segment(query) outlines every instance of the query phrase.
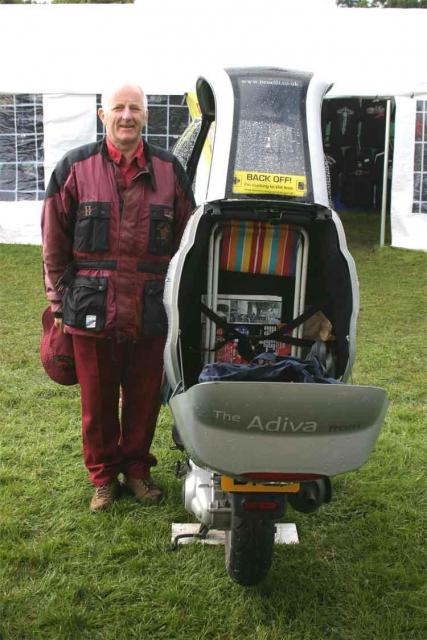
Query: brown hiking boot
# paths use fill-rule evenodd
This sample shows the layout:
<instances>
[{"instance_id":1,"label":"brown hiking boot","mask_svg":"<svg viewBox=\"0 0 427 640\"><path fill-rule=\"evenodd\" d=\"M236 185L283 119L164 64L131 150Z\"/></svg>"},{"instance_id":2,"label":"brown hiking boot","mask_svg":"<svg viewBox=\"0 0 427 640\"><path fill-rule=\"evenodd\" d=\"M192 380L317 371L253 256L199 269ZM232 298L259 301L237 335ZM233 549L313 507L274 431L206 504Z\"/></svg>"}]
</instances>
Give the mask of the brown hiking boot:
<instances>
[{"instance_id":1,"label":"brown hiking boot","mask_svg":"<svg viewBox=\"0 0 427 640\"><path fill-rule=\"evenodd\" d=\"M163 498L163 494L160 488L156 486L151 477L143 479L125 475L124 478L124 486L133 493L137 500L147 505L154 504L159 504Z\"/></svg>"},{"instance_id":2,"label":"brown hiking boot","mask_svg":"<svg viewBox=\"0 0 427 640\"><path fill-rule=\"evenodd\" d=\"M112 505L115 500L119 497L119 491L120 487L118 481L114 480L115 481L99 486L95 487L95 492L91 500L90 505L90 511L95 512L106 509Z\"/></svg>"}]
</instances>

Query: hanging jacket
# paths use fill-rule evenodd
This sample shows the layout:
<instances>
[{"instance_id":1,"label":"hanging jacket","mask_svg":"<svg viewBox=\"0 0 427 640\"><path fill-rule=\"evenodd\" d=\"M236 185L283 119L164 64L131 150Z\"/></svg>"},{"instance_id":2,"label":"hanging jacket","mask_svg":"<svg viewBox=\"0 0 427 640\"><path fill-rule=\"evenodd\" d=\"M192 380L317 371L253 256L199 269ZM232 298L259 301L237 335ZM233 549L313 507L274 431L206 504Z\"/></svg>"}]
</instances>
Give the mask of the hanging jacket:
<instances>
[{"instance_id":1,"label":"hanging jacket","mask_svg":"<svg viewBox=\"0 0 427 640\"><path fill-rule=\"evenodd\" d=\"M166 335L167 321L162 301L165 276L170 259L177 249L187 221L194 207L194 200L189 181L179 162L171 153L144 142L146 165L133 179L129 187L125 188L119 169L110 158L105 140L77 148L65 155L55 168L48 186L42 214L43 262L46 294L55 315L62 314L66 332L103 337L113 335L119 340L136 340L144 336Z\"/></svg>"}]
</instances>

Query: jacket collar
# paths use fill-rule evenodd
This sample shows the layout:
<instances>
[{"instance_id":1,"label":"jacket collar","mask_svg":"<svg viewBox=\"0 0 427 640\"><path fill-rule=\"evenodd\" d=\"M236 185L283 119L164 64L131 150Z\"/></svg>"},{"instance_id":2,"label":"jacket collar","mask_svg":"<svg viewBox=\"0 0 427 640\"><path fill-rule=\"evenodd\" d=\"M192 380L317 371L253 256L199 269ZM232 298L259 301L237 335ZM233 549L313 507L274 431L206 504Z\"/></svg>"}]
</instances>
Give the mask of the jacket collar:
<instances>
[{"instance_id":1,"label":"jacket collar","mask_svg":"<svg viewBox=\"0 0 427 640\"><path fill-rule=\"evenodd\" d=\"M150 144L144 139L143 146L144 154L146 161L146 166L141 170L141 174L148 174L150 181L152 190L155 191L157 190L157 183L154 169L152 161L152 149ZM100 150L103 157L110 162L113 162L109 154L109 153L105 136L101 143Z\"/></svg>"},{"instance_id":2,"label":"jacket collar","mask_svg":"<svg viewBox=\"0 0 427 640\"><path fill-rule=\"evenodd\" d=\"M106 143L109 155L114 162L118 165L125 164L129 164L123 153L106 137ZM143 147L143 143L142 138L133 156L130 161L130 163L135 162L137 167L140 169L144 168L146 163L145 158Z\"/></svg>"}]
</instances>

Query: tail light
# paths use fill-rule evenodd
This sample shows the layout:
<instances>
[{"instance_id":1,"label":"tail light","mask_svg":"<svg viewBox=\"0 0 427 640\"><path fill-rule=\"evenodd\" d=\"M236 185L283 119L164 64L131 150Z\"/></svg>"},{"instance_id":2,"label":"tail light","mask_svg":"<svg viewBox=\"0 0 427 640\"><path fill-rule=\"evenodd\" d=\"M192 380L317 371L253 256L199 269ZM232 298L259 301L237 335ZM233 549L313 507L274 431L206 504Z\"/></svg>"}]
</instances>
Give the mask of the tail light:
<instances>
[{"instance_id":1,"label":"tail light","mask_svg":"<svg viewBox=\"0 0 427 640\"><path fill-rule=\"evenodd\" d=\"M251 501L246 499L242 502L242 506L244 510L249 511L259 510L264 511L276 511L281 505L276 501Z\"/></svg>"}]
</instances>

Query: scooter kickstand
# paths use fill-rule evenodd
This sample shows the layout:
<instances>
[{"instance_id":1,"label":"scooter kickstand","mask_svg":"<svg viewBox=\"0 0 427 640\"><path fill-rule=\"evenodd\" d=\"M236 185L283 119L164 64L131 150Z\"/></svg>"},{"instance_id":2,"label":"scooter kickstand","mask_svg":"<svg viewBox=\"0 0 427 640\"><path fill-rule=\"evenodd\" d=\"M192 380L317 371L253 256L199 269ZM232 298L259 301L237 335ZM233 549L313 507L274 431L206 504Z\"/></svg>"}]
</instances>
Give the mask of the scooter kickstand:
<instances>
[{"instance_id":1,"label":"scooter kickstand","mask_svg":"<svg viewBox=\"0 0 427 640\"><path fill-rule=\"evenodd\" d=\"M206 539L207 535L209 531L209 527L205 524L201 524L198 532L194 533L178 534L180 535L175 536L172 542L170 547L170 551L176 551L179 546L179 540L189 538Z\"/></svg>"}]
</instances>

